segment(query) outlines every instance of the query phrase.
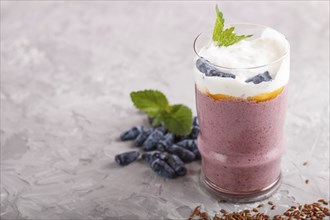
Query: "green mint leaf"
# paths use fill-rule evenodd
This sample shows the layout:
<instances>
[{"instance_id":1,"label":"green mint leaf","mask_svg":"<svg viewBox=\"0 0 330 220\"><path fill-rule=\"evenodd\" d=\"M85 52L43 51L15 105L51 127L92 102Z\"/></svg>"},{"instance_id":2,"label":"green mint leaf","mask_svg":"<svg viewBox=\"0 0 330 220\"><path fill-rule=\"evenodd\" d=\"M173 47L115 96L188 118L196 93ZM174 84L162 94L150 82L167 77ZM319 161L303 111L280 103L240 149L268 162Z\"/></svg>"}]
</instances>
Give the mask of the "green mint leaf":
<instances>
[{"instance_id":1,"label":"green mint leaf","mask_svg":"<svg viewBox=\"0 0 330 220\"><path fill-rule=\"evenodd\" d=\"M238 42L242 40L252 36L253 35L243 35L239 36L234 33L234 31L235 27L231 27L226 29L220 34L218 42L219 47L220 46L229 46Z\"/></svg>"},{"instance_id":2,"label":"green mint leaf","mask_svg":"<svg viewBox=\"0 0 330 220\"><path fill-rule=\"evenodd\" d=\"M169 104L167 99L165 95L161 92L156 90L143 90L145 91L141 91L131 92L130 95L131 99L135 106L137 108L141 111L146 113L149 117L154 117L158 115L163 111L169 108Z\"/></svg>"},{"instance_id":3,"label":"green mint leaf","mask_svg":"<svg viewBox=\"0 0 330 220\"><path fill-rule=\"evenodd\" d=\"M155 126L161 124L163 124L168 130L176 135L187 135L191 132L192 118L192 114L191 110L187 106L181 105L169 105L168 101L165 95L159 91L155 90L145 90L141 91L131 92L130 96L132 101L137 108L141 111L147 113L149 117L153 118L152 126Z\"/></svg>"},{"instance_id":4,"label":"green mint leaf","mask_svg":"<svg viewBox=\"0 0 330 220\"><path fill-rule=\"evenodd\" d=\"M220 34L222 33L224 25L224 20L222 12L219 9L217 4L216 6L216 10L217 16L213 32L213 38L212 36L213 41L218 42L219 40Z\"/></svg>"},{"instance_id":5,"label":"green mint leaf","mask_svg":"<svg viewBox=\"0 0 330 220\"><path fill-rule=\"evenodd\" d=\"M222 12L219 9L217 4L216 6L216 10L217 16L216 21L213 32L212 40L219 46L229 46L234 44L242 40L254 36L252 35L236 35L234 32L235 27L231 27L224 30L224 20Z\"/></svg>"},{"instance_id":6,"label":"green mint leaf","mask_svg":"<svg viewBox=\"0 0 330 220\"><path fill-rule=\"evenodd\" d=\"M177 135L187 135L189 134L191 130L192 120L192 112L189 107L185 106L186 105L176 104L178 105L174 105L170 106L168 111L166 111L162 112L162 117L164 122L165 128L166 128L171 132Z\"/></svg>"}]
</instances>

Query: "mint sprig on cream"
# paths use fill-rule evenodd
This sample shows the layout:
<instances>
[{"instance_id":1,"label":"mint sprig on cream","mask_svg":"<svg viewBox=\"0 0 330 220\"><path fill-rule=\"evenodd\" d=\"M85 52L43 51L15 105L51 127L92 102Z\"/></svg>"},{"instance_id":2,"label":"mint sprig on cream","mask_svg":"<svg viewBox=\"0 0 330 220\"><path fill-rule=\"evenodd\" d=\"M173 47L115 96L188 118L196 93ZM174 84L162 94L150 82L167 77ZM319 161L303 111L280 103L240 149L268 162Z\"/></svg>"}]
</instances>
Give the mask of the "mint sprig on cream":
<instances>
[{"instance_id":1,"label":"mint sprig on cream","mask_svg":"<svg viewBox=\"0 0 330 220\"><path fill-rule=\"evenodd\" d=\"M223 14L219 9L217 4L216 6L216 10L217 16L213 32L213 35L212 40L219 46L226 46L226 47L234 44L242 40L250 37L254 35L236 35L234 32L235 27L231 27L224 30L224 21Z\"/></svg>"},{"instance_id":2,"label":"mint sprig on cream","mask_svg":"<svg viewBox=\"0 0 330 220\"><path fill-rule=\"evenodd\" d=\"M130 97L136 108L145 113L153 119L153 126L163 124L165 128L176 135L187 135L191 132L192 118L192 112L189 107L181 104L170 105L166 97L162 92L155 90L143 90L143 91L130 92Z\"/></svg>"}]
</instances>

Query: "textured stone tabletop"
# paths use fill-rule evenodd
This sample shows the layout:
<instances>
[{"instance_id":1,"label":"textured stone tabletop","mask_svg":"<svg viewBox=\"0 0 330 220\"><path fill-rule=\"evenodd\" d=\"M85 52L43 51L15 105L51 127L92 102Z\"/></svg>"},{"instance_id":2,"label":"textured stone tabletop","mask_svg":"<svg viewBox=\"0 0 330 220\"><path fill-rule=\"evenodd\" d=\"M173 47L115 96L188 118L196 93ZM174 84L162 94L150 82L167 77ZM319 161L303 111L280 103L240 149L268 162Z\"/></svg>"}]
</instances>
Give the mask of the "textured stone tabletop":
<instances>
[{"instance_id":1,"label":"textured stone tabletop","mask_svg":"<svg viewBox=\"0 0 330 220\"><path fill-rule=\"evenodd\" d=\"M148 88L158 89L166 93L171 103L184 103L195 110L192 70L194 66L192 43L197 34L213 26L215 2L151 2L69 1L65 2L45 1L1 1L1 219L182 219L186 219L194 207L200 204L211 214L221 209L238 210L247 207L255 207L256 204L223 204L206 192L199 184L200 162L193 162L188 165L188 175L174 180L167 180L156 175L142 162L137 162L125 167L118 167L114 162L114 155L133 149L131 143L118 141L119 134L134 125L147 123L146 117L134 108L129 98L130 91ZM295 2L291 1L261 2L228 1L219 3L228 22L243 22L260 23L274 28L286 35L291 44L291 74L286 128L287 146L282 163L283 183L280 189L271 199L279 207L275 210L264 209L271 215L281 212L291 204L313 202L321 197L329 200L329 2ZM304 161L309 161L308 166L303 166Z\"/></svg>"}]
</instances>

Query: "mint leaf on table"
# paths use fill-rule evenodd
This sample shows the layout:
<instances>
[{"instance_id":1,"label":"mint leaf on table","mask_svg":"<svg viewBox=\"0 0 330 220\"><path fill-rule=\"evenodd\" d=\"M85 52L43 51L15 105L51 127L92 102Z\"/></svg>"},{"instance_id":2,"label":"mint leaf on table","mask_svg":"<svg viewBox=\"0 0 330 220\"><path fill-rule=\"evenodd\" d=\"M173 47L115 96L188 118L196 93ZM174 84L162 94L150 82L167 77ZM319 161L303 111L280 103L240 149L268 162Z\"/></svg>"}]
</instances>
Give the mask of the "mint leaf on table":
<instances>
[{"instance_id":1,"label":"mint leaf on table","mask_svg":"<svg viewBox=\"0 0 330 220\"><path fill-rule=\"evenodd\" d=\"M222 12L219 9L217 4L216 6L216 10L217 16L213 32L212 40L219 46L229 46L234 44L242 40L254 36L252 35L236 35L234 32L235 27L231 27L224 30L224 20Z\"/></svg>"},{"instance_id":2,"label":"mint leaf on table","mask_svg":"<svg viewBox=\"0 0 330 220\"><path fill-rule=\"evenodd\" d=\"M148 116L153 117L157 116L160 112L167 109L169 105L168 101L165 95L159 91L153 90L145 90L143 91L131 92L130 97L131 95L131 99L135 106L137 108L141 111L146 113Z\"/></svg>"},{"instance_id":3,"label":"mint leaf on table","mask_svg":"<svg viewBox=\"0 0 330 220\"><path fill-rule=\"evenodd\" d=\"M170 108L168 112L163 112L163 118L165 127L171 132L176 134L179 135L186 135L190 133L192 122L192 111L187 107L183 105L177 104L178 105L174 105L170 106Z\"/></svg>"},{"instance_id":4,"label":"mint leaf on table","mask_svg":"<svg viewBox=\"0 0 330 220\"><path fill-rule=\"evenodd\" d=\"M168 101L166 97L162 92L155 90L145 90L143 91L130 92L131 99L135 106L137 108L141 111L146 113L150 117L153 119L152 125L155 126L161 124L163 124L165 128L176 135L187 135L191 132L192 118L192 112L189 107L181 104L173 105L169 105Z\"/></svg>"}]
</instances>

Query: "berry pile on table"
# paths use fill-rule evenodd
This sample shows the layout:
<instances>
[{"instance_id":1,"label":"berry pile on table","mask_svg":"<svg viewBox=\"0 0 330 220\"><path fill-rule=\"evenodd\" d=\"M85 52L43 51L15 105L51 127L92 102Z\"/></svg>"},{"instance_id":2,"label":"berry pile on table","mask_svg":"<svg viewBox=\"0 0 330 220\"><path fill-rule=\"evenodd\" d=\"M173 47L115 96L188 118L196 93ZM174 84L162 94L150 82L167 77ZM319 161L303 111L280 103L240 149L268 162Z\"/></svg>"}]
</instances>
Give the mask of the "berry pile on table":
<instances>
[{"instance_id":1,"label":"berry pile on table","mask_svg":"<svg viewBox=\"0 0 330 220\"><path fill-rule=\"evenodd\" d=\"M145 129L143 126L136 126L125 132L120 135L120 140L123 141L133 140L135 146L143 150L142 156L139 150L131 151L116 155L115 160L118 165L125 166L141 158L151 167L151 169L159 175L168 178L174 178L186 175L187 171L185 164L196 160L200 160L201 157L198 149L196 140L199 133L199 126L197 117L194 117L190 134L186 136L175 136L173 133L169 132L161 125ZM148 121L152 124L151 120Z\"/></svg>"}]
</instances>

